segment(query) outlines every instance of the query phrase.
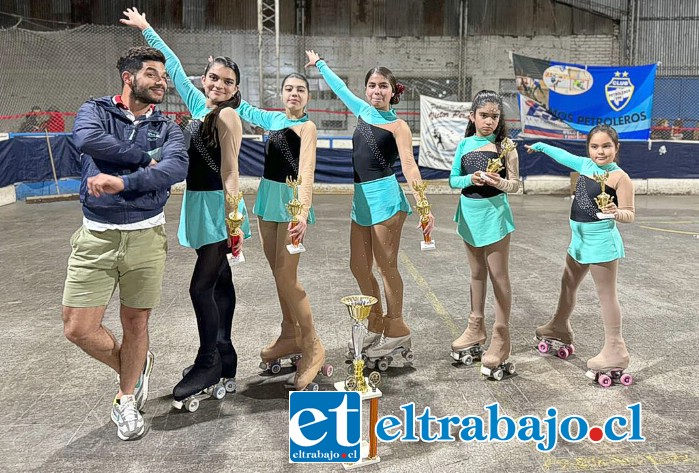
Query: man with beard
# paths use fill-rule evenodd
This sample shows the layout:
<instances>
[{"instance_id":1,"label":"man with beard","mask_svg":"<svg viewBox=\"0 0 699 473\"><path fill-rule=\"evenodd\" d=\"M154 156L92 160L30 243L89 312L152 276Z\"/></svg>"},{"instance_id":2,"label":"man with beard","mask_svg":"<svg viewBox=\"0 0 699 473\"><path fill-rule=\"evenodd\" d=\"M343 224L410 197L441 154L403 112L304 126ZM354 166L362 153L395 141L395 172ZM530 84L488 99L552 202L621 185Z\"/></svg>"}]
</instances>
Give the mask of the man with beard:
<instances>
[{"instance_id":1,"label":"man with beard","mask_svg":"<svg viewBox=\"0 0 699 473\"><path fill-rule=\"evenodd\" d=\"M185 179L188 163L183 134L177 125L163 116L155 106L163 101L167 86L164 55L157 50L147 47L132 47L117 63L123 86L121 94L88 100L78 111L73 130L75 143L81 153L81 198L84 224L73 234L63 297L63 316L65 336L92 357L114 369L119 376L120 388L113 402L111 417L117 427L117 436L123 440L138 438L146 431L140 411L148 396L148 380L153 364L153 355L148 349L149 341L147 327L150 311L159 303L167 245L163 208L169 196L170 186ZM124 338L120 343L102 323L106 307L117 285L120 293L120 315Z\"/></svg>"}]
</instances>

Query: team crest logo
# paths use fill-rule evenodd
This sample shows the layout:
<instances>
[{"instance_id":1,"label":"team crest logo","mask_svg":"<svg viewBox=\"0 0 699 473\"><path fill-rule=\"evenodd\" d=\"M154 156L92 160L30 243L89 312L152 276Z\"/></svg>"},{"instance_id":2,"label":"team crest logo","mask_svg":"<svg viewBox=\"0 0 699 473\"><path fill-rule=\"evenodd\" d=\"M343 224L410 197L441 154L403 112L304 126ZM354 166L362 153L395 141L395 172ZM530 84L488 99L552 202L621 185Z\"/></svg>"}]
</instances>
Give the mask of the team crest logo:
<instances>
[{"instance_id":1,"label":"team crest logo","mask_svg":"<svg viewBox=\"0 0 699 473\"><path fill-rule=\"evenodd\" d=\"M624 71L623 73L617 71L614 73L614 77L605 86L605 92L608 103L614 111L618 112L624 108L630 101L636 87L632 83L628 72Z\"/></svg>"}]
</instances>

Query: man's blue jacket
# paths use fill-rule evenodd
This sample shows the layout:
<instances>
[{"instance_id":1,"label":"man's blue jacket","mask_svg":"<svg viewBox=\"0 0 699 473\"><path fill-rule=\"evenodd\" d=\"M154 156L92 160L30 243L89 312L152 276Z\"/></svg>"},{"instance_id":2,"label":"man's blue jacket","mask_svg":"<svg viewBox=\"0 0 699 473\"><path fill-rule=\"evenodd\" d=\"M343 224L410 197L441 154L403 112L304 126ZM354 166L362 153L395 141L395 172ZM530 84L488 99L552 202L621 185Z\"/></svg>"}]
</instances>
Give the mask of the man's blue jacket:
<instances>
[{"instance_id":1,"label":"man's blue jacket","mask_svg":"<svg viewBox=\"0 0 699 473\"><path fill-rule=\"evenodd\" d=\"M134 124L114 102L110 96L87 101L82 105L75 120L73 130L74 141L81 154L81 176L80 199L83 205L83 213L88 219L99 222L117 224L135 223L152 217L162 212L172 185L185 179L188 166L188 157L182 132L174 122L168 119L157 109L148 117ZM87 190L87 178L101 173L122 176L125 189L116 195L89 196ZM162 160L155 166L148 166L153 158Z\"/></svg>"}]
</instances>

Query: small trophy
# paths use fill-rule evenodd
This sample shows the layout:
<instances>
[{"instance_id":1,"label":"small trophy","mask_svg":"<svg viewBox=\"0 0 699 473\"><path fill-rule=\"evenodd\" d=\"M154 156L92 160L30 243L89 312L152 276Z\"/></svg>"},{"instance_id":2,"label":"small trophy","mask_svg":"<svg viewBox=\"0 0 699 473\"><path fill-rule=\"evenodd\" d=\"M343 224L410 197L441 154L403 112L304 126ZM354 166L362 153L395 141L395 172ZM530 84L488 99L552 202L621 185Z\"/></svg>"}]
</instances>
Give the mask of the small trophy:
<instances>
[{"instance_id":1,"label":"small trophy","mask_svg":"<svg viewBox=\"0 0 699 473\"><path fill-rule=\"evenodd\" d=\"M593 175L593 179L598 182L601 188L601 192L594 200L600 210L602 210L608 205L613 202L613 198L605 192L606 188L606 181L609 176L609 172L605 171L603 174L599 174ZM597 218L601 220L606 219L614 219L616 215L600 212L596 213Z\"/></svg>"},{"instance_id":2,"label":"small trophy","mask_svg":"<svg viewBox=\"0 0 699 473\"><path fill-rule=\"evenodd\" d=\"M289 176L286 179L286 185L292 188L293 197L291 201L285 205L291 216L291 228L295 227L298 223L298 216L303 209L303 205L298 198L298 187L303 183L300 175L296 181ZM286 246L287 249L290 254L298 254L306 251L304 246L297 238L292 238L292 243Z\"/></svg>"},{"instance_id":3,"label":"small trophy","mask_svg":"<svg viewBox=\"0 0 699 473\"><path fill-rule=\"evenodd\" d=\"M486 173L498 173L504 168L503 161L510 152L516 148L516 144L509 138L505 138L502 142L502 148L501 152L498 157L489 159L486 169ZM493 181L487 176L481 175L482 178L487 181Z\"/></svg>"},{"instance_id":4,"label":"small trophy","mask_svg":"<svg viewBox=\"0 0 699 473\"><path fill-rule=\"evenodd\" d=\"M239 192L236 196L226 195L226 199L231 209L233 209L228 215L226 219L226 223L229 236L229 240L232 251L232 254L228 255L229 263L234 265L244 263L245 259L241 250L234 250L235 245L237 245L243 237L242 232L240 229L244 221L244 217L238 210L239 204L243 197L242 192Z\"/></svg>"},{"instance_id":5,"label":"small trophy","mask_svg":"<svg viewBox=\"0 0 699 473\"><path fill-rule=\"evenodd\" d=\"M344 383L345 390L350 391L356 391L360 393L365 393L369 391L370 387L375 390L380 383L381 378L379 372L372 372L368 378L364 377L363 372L365 364L361 353L364 340L367 330L363 322L369 317L371 311L371 307L378 302L374 296L360 295L344 296L341 301L347 308L349 315L354 321L352 328L352 342L354 357L349 374Z\"/></svg>"},{"instance_id":6,"label":"small trophy","mask_svg":"<svg viewBox=\"0 0 699 473\"><path fill-rule=\"evenodd\" d=\"M415 181L413 183L413 187L418 194L418 199L416 203L416 209L420 216L420 220L423 231L429 222L429 215L431 207L425 195L425 191L427 187L427 183L423 182ZM421 243L421 251L433 250L436 249L435 242L430 235L423 234L423 240Z\"/></svg>"}]
</instances>

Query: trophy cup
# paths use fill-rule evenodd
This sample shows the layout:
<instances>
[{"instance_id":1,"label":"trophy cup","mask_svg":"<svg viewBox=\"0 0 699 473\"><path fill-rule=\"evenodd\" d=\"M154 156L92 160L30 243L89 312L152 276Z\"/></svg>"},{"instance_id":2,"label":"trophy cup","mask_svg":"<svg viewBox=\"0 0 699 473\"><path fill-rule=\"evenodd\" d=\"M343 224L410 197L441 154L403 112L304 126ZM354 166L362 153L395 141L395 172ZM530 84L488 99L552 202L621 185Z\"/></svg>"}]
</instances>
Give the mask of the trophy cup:
<instances>
[{"instance_id":1,"label":"trophy cup","mask_svg":"<svg viewBox=\"0 0 699 473\"><path fill-rule=\"evenodd\" d=\"M289 176L286 179L286 185L292 188L293 197L291 201L285 205L292 218L291 221L291 228L295 227L298 223L298 216L303 209L303 205L298 198L298 187L302 182L300 175L296 181ZM286 246L287 249L290 254L298 254L306 251L304 246L297 238L292 238L292 243Z\"/></svg>"},{"instance_id":2,"label":"trophy cup","mask_svg":"<svg viewBox=\"0 0 699 473\"><path fill-rule=\"evenodd\" d=\"M425 191L427 187L427 183L423 182L413 181L413 187L418 194L418 199L416 203L416 209L420 215L420 220L423 230L427 225L429 221L428 217L431 207L425 195ZM421 251L432 250L436 249L435 242L430 235L423 235L423 240L421 243Z\"/></svg>"},{"instance_id":3,"label":"trophy cup","mask_svg":"<svg viewBox=\"0 0 699 473\"><path fill-rule=\"evenodd\" d=\"M378 454L378 438L376 434L376 426L378 422L378 402L383 393L377 388L381 381L380 373L375 371L365 378L363 374L364 362L361 350L367 329L363 322L370 316L371 308L378 301L375 297L363 295L344 296L340 301L347 307L349 315L354 321L352 328L352 340L354 355L352 363L349 367L349 374L345 381L336 382L334 386L337 391L356 391L360 393L362 401L370 401L369 424L369 441L362 440L360 450L360 460L354 463L342 463L345 470L361 467L380 462L380 458Z\"/></svg>"},{"instance_id":4,"label":"trophy cup","mask_svg":"<svg viewBox=\"0 0 699 473\"><path fill-rule=\"evenodd\" d=\"M600 184L601 189L601 193L597 195L594 200L600 210L602 210L608 205L613 202L613 198L605 192L606 188L606 181L609 176L609 172L606 171L602 174L597 174L593 176L593 179ZM601 220L606 219L614 219L616 215L600 212L596 213L597 218Z\"/></svg>"},{"instance_id":5,"label":"trophy cup","mask_svg":"<svg viewBox=\"0 0 699 473\"><path fill-rule=\"evenodd\" d=\"M239 204L243 197L242 191L237 194L236 196L226 195L226 199L229 205L229 208L233 209L226 218L226 224L229 236L232 254L228 255L229 263L234 265L244 263L245 259L242 253L242 249L237 251L233 250L234 246L240 242L243 237L242 232L240 229L244 221L244 217L238 210Z\"/></svg>"}]
</instances>

